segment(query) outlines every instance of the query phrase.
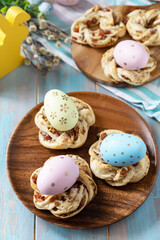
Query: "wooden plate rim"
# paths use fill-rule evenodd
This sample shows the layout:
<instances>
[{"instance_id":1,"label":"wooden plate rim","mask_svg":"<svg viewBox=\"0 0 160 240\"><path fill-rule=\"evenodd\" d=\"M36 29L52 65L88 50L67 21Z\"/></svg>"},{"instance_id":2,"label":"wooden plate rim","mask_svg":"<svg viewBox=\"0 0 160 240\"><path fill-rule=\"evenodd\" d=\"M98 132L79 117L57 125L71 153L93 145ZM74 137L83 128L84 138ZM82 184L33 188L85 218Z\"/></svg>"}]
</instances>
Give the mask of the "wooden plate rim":
<instances>
[{"instance_id":1,"label":"wooden plate rim","mask_svg":"<svg viewBox=\"0 0 160 240\"><path fill-rule=\"evenodd\" d=\"M54 223L45 218L40 215L34 213L24 202L21 198L21 196L17 193L10 174L9 165L9 160L11 148L11 144L14 136L17 131L18 131L19 127L19 125L23 122L26 117L36 109L40 107L43 103L43 102L40 103L36 105L24 115L24 116L19 122L11 135L10 139L8 143L6 155L7 165L7 172L10 183L15 193L18 198L26 208L30 211L35 215L46 221L55 225L58 226L70 229L90 229L102 227L111 225L112 224L118 222L123 219L124 219L129 216L136 210L141 206L148 197L152 190L155 184L157 177L159 169L159 153L157 144L155 139L153 135L150 127L147 123L137 111L136 111L130 106L126 103L120 100L115 98L101 93L82 91L78 92L77 91L75 92L68 92L67 94L71 96L72 96L72 93L75 98L77 94L80 95L88 94L89 95L93 95L91 94L97 95L111 99L113 101L117 101L121 104L128 107L136 114L137 114L146 126L148 130L151 135L154 144L155 150L155 163L156 169L153 182L151 186L150 191L147 193L145 198L138 207L133 208L131 212L125 216L123 216L117 221L118 220L113 221L111 224L105 225L107 224L103 224L100 226L80 227L78 226L68 227L68 224L66 227L65 223L62 224L58 223Z\"/></svg>"}]
</instances>

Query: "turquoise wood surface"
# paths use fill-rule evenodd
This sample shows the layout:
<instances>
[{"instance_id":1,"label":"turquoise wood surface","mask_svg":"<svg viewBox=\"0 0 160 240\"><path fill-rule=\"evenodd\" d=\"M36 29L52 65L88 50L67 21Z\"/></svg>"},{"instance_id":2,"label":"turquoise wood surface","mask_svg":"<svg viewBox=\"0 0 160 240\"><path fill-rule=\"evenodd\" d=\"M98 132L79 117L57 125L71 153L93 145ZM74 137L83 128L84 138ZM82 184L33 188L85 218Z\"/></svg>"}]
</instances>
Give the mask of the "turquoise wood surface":
<instances>
[{"instance_id":1,"label":"turquoise wood surface","mask_svg":"<svg viewBox=\"0 0 160 240\"><path fill-rule=\"evenodd\" d=\"M66 240L70 239L75 240L140 240L160 240L160 212L159 208L160 204L160 175L150 195L143 205L135 212L130 216L123 220L111 226L89 230L72 230L52 225L36 217L23 206L14 193L9 183L7 176L5 155L8 141L16 125L25 114L25 113L39 102L43 100L45 94L49 89L56 88L60 89L66 92L73 91L96 91L111 95L105 90L99 87L93 82L88 79L82 74L74 70L65 64L61 63L59 67L58 65L53 72L44 77L37 73L36 70L31 67L22 66L2 79L0 81L0 144L0 184L1 188L0 195L0 240L44 240L48 239L53 240ZM143 116L150 126L157 141L160 150L160 124L144 115L143 112L138 109L136 110Z\"/></svg>"},{"instance_id":2,"label":"turquoise wood surface","mask_svg":"<svg viewBox=\"0 0 160 240\"><path fill-rule=\"evenodd\" d=\"M0 144L0 240L17 240L24 239L22 240L34 239L34 215L27 210L17 198L11 187L7 176L6 163L6 151L8 142L12 132L20 120L29 109L33 107L36 103L36 71L32 68L26 68L25 66L21 66L21 67L15 70L2 79L0 79Z\"/></svg>"}]
</instances>

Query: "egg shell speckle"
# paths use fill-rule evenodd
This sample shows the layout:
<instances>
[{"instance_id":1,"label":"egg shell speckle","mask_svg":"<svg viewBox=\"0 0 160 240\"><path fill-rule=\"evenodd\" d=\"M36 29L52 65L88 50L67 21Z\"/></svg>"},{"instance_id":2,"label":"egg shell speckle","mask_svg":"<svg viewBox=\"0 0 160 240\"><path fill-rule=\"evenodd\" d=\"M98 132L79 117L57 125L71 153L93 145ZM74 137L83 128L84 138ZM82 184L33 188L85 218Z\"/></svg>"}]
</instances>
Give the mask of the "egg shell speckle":
<instances>
[{"instance_id":1,"label":"egg shell speckle","mask_svg":"<svg viewBox=\"0 0 160 240\"><path fill-rule=\"evenodd\" d=\"M44 106L46 115L48 120L54 128L60 131L67 131L73 128L74 128L78 121L79 116L78 111L75 104L71 98L66 94L59 90L53 89L46 93L44 100Z\"/></svg>"},{"instance_id":2,"label":"egg shell speckle","mask_svg":"<svg viewBox=\"0 0 160 240\"><path fill-rule=\"evenodd\" d=\"M64 192L73 186L76 181L77 181L79 174L79 168L77 164L74 159L68 156L64 155L60 155L52 158L45 163L38 176L37 181L37 186L39 190L42 194L51 195L56 195Z\"/></svg>"},{"instance_id":3,"label":"egg shell speckle","mask_svg":"<svg viewBox=\"0 0 160 240\"><path fill-rule=\"evenodd\" d=\"M118 65L129 70L137 70L143 68L147 63L149 59L149 57L148 53L142 44L132 40L124 40L117 44L114 50L114 54L113 52L114 58L115 60Z\"/></svg>"},{"instance_id":4,"label":"egg shell speckle","mask_svg":"<svg viewBox=\"0 0 160 240\"><path fill-rule=\"evenodd\" d=\"M140 161L146 154L147 149L145 144L142 139L136 136L130 134L122 133L115 133L117 134L108 135L102 142L100 148L100 152L102 157L105 162L111 165L116 166L128 166L136 163Z\"/></svg>"}]
</instances>

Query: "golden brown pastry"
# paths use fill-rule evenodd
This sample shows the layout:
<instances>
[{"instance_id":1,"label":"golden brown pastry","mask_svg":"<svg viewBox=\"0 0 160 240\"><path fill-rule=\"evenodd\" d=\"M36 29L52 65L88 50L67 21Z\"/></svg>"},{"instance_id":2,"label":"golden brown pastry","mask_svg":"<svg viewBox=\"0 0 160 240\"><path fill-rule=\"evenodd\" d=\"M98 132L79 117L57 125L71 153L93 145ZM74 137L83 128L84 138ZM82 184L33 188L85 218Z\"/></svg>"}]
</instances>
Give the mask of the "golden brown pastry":
<instances>
[{"instance_id":1,"label":"golden brown pastry","mask_svg":"<svg viewBox=\"0 0 160 240\"><path fill-rule=\"evenodd\" d=\"M41 210L48 210L55 216L61 218L68 218L73 216L77 214L91 201L92 201L95 196L97 192L97 187L93 179L92 180L92 175L88 164L85 160L80 157L76 155L63 155L63 159L66 156L73 158L78 166L79 170L79 175L77 179L73 185L70 188L63 192L59 194L53 195L42 194L39 190L37 186L37 180L39 175L42 170L42 167L35 170L31 176L30 179L31 187L33 188L34 192L33 201L35 205L35 207ZM49 163L49 161L53 161L54 156L46 161L43 167ZM65 178L69 177L70 173L66 172L65 173L64 179ZM49 166L49 170L44 169L46 170L44 171L50 171L51 169L50 165L47 166ZM55 187L56 183L52 183L51 186ZM60 176L61 181L63 181L63 177ZM45 177L44 175L42 180L46 178ZM68 159L64 159L64 161L66 160ZM58 156L61 157L62 159L62 156ZM46 181L48 180L47 178Z\"/></svg>"},{"instance_id":2,"label":"golden brown pastry","mask_svg":"<svg viewBox=\"0 0 160 240\"><path fill-rule=\"evenodd\" d=\"M129 183L134 183L140 181L144 176L148 174L150 163L150 161L148 155L146 154L143 159L142 159L138 162L132 165L119 167L121 166L115 166L111 165L103 160L103 159L100 152L100 147L102 143L102 142L107 136L119 133L123 133L122 131L109 129L111 130L106 130L102 131L99 135L99 140L92 145L89 150L90 160L90 165L91 169L95 176L106 181L109 185L116 186L121 186L125 185ZM115 160L118 161L118 160L115 155ZM124 155L124 152L120 153Z\"/></svg>"},{"instance_id":3,"label":"golden brown pastry","mask_svg":"<svg viewBox=\"0 0 160 240\"><path fill-rule=\"evenodd\" d=\"M139 9L133 11L127 15L127 21L128 19L126 26L127 29L132 38L143 43L144 45L149 46L156 46L160 45L160 10L158 9L153 9L148 11Z\"/></svg>"},{"instance_id":4,"label":"golden brown pastry","mask_svg":"<svg viewBox=\"0 0 160 240\"><path fill-rule=\"evenodd\" d=\"M77 148L83 145L87 139L89 127L95 123L95 116L93 111L91 107L86 103L81 100L74 97L70 97L78 112L78 119L76 124L72 129L65 131L61 130L61 131L56 129L51 123L47 117L46 115L45 106L42 106L39 112L36 114L35 119L35 123L36 125L39 129L39 140L42 145L47 148L54 149L58 149ZM65 110L64 114L66 114L69 107L66 102L63 108L62 106L64 105L60 103L60 113L61 115L62 110ZM55 121L54 116L55 115L57 119L59 113L55 112L51 112L51 115ZM63 118L58 121L65 125L65 117L61 117ZM72 120L72 115L69 115L70 119L68 121ZM59 94L60 90L55 92ZM69 97L65 93L65 97Z\"/></svg>"},{"instance_id":5,"label":"golden brown pastry","mask_svg":"<svg viewBox=\"0 0 160 240\"><path fill-rule=\"evenodd\" d=\"M80 43L81 44L90 45L91 47L100 48L113 45L118 39L119 37L123 37L126 33L126 29L124 24L121 19L120 15L113 12L111 8L107 7L96 6L88 10L79 18L72 24L71 31L72 39L76 42Z\"/></svg>"},{"instance_id":6,"label":"golden brown pastry","mask_svg":"<svg viewBox=\"0 0 160 240\"><path fill-rule=\"evenodd\" d=\"M105 75L108 80L115 83L120 83L124 82L136 86L141 85L145 83L150 79L150 75L152 71L156 68L157 64L157 61L152 57L150 55L149 49L145 46L144 46L149 55L149 59L147 64L142 68L137 70L129 70L125 68L118 65L115 60L114 55L114 48L112 48L108 50L104 53L101 61L101 65Z\"/></svg>"}]
</instances>

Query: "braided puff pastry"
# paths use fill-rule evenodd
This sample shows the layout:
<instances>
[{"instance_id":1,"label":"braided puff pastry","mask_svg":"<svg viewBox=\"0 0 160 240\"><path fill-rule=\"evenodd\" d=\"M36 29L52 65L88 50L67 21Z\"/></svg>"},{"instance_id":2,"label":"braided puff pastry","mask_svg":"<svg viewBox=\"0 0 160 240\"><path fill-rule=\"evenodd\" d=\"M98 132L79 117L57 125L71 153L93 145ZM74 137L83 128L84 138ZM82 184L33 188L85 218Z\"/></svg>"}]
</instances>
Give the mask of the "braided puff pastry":
<instances>
[{"instance_id":1,"label":"braided puff pastry","mask_svg":"<svg viewBox=\"0 0 160 240\"><path fill-rule=\"evenodd\" d=\"M88 10L79 18L72 24L71 31L72 39L77 42L82 44L86 44L96 48L99 48L108 46L112 45L117 41L119 37L123 37L124 36L126 32L126 28L124 24L121 20L121 18L119 14L115 15L111 9L107 7L104 7L96 6Z\"/></svg>"},{"instance_id":2,"label":"braided puff pastry","mask_svg":"<svg viewBox=\"0 0 160 240\"><path fill-rule=\"evenodd\" d=\"M76 183L69 189L66 191L60 194L54 195L45 195L40 192L37 187L37 179L38 175L42 168L38 168L38 169L34 171L30 178L31 187L33 188L34 192L33 201L36 207L37 208L43 210L48 210L54 215L57 217L62 218L68 218L73 216L77 214L94 198L97 193L97 187L92 177L91 171L88 164L85 160L80 157L76 155L67 155L69 156L75 159L75 160L79 167L79 176Z\"/></svg>"},{"instance_id":3,"label":"braided puff pastry","mask_svg":"<svg viewBox=\"0 0 160 240\"><path fill-rule=\"evenodd\" d=\"M79 118L77 123L75 127L72 129L68 131L59 131L52 127L52 126L49 122L46 116L44 106L41 107L40 111L36 114L35 118L35 122L38 128L40 129L39 134L39 139L41 144L45 147L53 149L62 149L73 148L77 148L83 145L85 142L87 138L89 127L95 123L95 116L93 111L91 107L86 103L74 97L70 97L74 102L77 108L79 114Z\"/></svg>"},{"instance_id":4,"label":"braided puff pastry","mask_svg":"<svg viewBox=\"0 0 160 240\"><path fill-rule=\"evenodd\" d=\"M127 15L127 21L128 19L126 26L129 33L132 37L134 39L138 41L140 41L147 46L155 46L160 45L160 10L156 9L149 10L149 11L139 9L133 11Z\"/></svg>"},{"instance_id":5,"label":"braided puff pastry","mask_svg":"<svg viewBox=\"0 0 160 240\"><path fill-rule=\"evenodd\" d=\"M101 61L101 65L105 75L109 81L116 83L126 82L126 83L137 86L145 83L149 80L150 76L150 73L156 68L157 64L156 60L150 56L148 62L145 66L145 67L138 70L130 70L120 67L116 62L113 55L114 49L115 48L111 48L104 53L102 58ZM149 49L145 46L144 46L148 53L149 53Z\"/></svg>"},{"instance_id":6,"label":"braided puff pastry","mask_svg":"<svg viewBox=\"0 0 160 240\"><path fill-rule=\"evenodd\" d=\"M113 186L122 186L127 184L128 183L134 183L139 181L148 173L150 164L150 161L147 155L141 160L137 163L126 167L118 167L110 165L103 160L100 153L100 146L102 142L102 141L107 135L124 132L117 130L103 130L99 135L99 140L92 145L89 150L90 158L90 166L92 171L98 178L103 179L109 184Z\"/></svg>"}]
</instances>

